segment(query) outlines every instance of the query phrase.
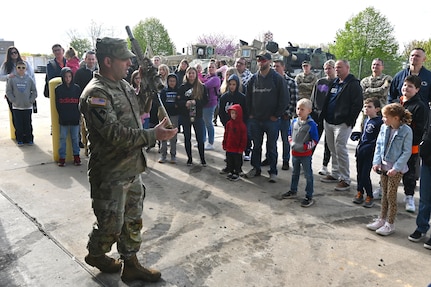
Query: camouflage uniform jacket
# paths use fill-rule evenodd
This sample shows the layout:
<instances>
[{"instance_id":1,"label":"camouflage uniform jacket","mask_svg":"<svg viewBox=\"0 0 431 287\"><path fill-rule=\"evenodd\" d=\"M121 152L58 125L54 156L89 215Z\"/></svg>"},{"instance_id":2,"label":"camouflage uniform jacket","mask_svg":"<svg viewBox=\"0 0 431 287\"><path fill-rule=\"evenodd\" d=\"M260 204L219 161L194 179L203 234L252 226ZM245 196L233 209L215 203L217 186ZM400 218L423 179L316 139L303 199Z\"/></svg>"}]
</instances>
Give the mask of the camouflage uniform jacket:
<instances>
[{"instance_id":1,"label":"camouflage uniform jacket","mask_svg":"<svg viewBox=\"0 0 431 287\"><path fill-rule=\"evenodd\" d=\"M382 74L376 77L370 76L363 78L360 83L363 90L363 96L364 100L368 98L374 97L380 100L381 108L387 104L387 98L390 85L392 78L391 76Z\"/></svg>"},{"instance_id":2,"label":"camouflage uniform jacket","mask_svg":"<svg viewBox=\"0 0 431 287\"><path fill-rule=\"evenodd\" d=\"M298 86L299 96L298 100L304 98L310 99L313 88L318 79L316 75L312 72L306 76L303 72L298 74L295 78L295 80Z\"/></svg>"},{"instance_id":3,"label":"camouflage uniform jacket","mask_svg":"<svg viewBox=\"0 0 431 287\"><path fill-rule=\"evenodd\" d=\"M143 147L155 144L155 133L153 129L143 130L140 117L143 107L143 100L137 97L134 90L125 80L115 81L110 80L95 72L95 76L88 84L81 95L79 107L85 118L88 131L90 157L88 165L88 175L90 179L95 179L102 180L106 179L113 180L126 179L139 174L145 170L146 166L146 160L143 151Z\"/></svg>"}]
</instances>

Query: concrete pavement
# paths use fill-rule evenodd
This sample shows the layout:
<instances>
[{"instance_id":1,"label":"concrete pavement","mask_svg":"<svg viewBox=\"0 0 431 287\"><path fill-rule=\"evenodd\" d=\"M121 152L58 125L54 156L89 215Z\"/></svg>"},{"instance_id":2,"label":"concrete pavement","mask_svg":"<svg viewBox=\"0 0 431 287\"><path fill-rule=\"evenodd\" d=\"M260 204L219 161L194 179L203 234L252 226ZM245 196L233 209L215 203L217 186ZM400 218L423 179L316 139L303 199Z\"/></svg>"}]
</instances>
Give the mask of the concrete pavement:
<instances>
[{"instance_id":1,"label":"concrete pavement","mask_svg":"<svg viewBox=\"0 0 431 287\"><path fill-rule=\"evenodd\" d=\"M423 248L423 243L412 243L406 238L415 228L415 215L404 212L402 187L399 188L399 206L395 233L385 238L366 229L365 225L380 213L380 203L368 210L351 202L355 192L355 160L353 155L355 144L350 142L352 187L350 191L342 192L333 191L334 184L321 183L315 171L315 205L309 208L301 208L299 202L304 193L305 182L301 177L299 198L294 200L279 200L279 195L289 189L291 171L282 171L280 159L278 183L267 183L267 174L255 179L242 179L237 182L229 182L219 171L224 165L221 144L223 127L216 128L215 151L206 151L207 167L187 166L182 134L179 134L178 165L156 163L159 156L155 148L147 153L149 169L142 175L148 191L143 214L143 243L138 256L143 264L162 270L162 281L155 283L145 283L145 286L389 286L428 286L431 280L427 267L431 265L431 251ZM18 147L9 137L9 122L6 101L0 101L0 240L0 286L126 286L120 279L119 274L105 275L85 263L87 236L94 221L89 194L89 186L86 175L86 159L82 152L83 166L77 167L70 164L60 169L53 160L48 100L42 97L44 74L37 74L39 113L33 115L35 146ZM318 171L321 163L323 146L319 145L313 159L313 170ZM136 281L127 286L143 286L143 282ZM194 160L198 161L198 153L194 147ZM247 161L244 165L245 172L251 168ZM378 184L378 177L373 174L373 183ZM114 245L111 256L118 256ZM0 94L5 92L1 84Z\"/></svg>"}]
</instances>

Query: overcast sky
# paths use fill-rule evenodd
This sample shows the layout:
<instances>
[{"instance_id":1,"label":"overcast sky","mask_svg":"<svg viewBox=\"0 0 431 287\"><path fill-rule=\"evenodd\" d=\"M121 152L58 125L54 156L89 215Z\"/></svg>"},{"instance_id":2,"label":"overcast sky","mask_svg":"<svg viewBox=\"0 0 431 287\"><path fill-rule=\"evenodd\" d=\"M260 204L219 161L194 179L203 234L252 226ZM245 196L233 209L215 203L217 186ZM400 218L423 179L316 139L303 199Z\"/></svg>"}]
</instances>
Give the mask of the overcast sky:
<instances>
[{"instance_id":1,"label":"overcast sky","mask_svg":"<svg viewBox=\"0 0 431 287\"><path fill-rule=\"evenodd\" d=\"M40 0L4 5L1 18L0 39L13 41L20 52L41 53L51 53L51 46L55 43L59 43L67 49L69 41L68 32L73 30L85 37L92 20L106 29L112 30L114 34L101 36L114 36L127 39L125 25L134 26L140 21L150 17L158 18L165 28L179 51L188 44L194 43L203 34L223 34L235 40L241 39L250 43L266 31L271 31L276 42L285 47L289 41L295 44L308 44L317 45L334 41L337 31L344 28L346 21L366 8L372 6L382 14L394 26L395 35L401 46L412 40L427 40L431 38L431 31L429 21L431 14L431 1L423 0L399 3L386 0L374 1L370 0L350 1L334 0L318 1L314 0L302 1L261 1L257 6L248 1L219 0L215 1L167 1L116 1L114 6L108 1L90 1L76 0L71 2Z\"/></svg>"}]
</instances>

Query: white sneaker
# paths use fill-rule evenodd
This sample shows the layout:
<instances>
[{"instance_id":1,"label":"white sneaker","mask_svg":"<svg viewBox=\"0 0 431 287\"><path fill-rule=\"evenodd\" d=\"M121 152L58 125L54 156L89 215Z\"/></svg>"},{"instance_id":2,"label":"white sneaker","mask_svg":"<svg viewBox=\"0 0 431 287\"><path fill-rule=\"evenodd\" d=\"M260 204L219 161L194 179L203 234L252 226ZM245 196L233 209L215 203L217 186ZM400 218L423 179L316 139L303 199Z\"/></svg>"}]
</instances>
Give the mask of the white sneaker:
<instances>
[{"instance_id":1,"label":"white sneaker","mask_svg":"<svg viewBox=\"0 0 431 287\"><path fill-rule=\"evenodd\" d=\"M385 236L389 235L395 232L395 229L394 224L389 224L387 221L383 226L376 230L376 233L380 235Z\"/></svg>"},{"instance_id":2,"label":"white sneaker","mask_svg":"<svg viewBox=\"0 0 431 287\"><path fill-rule=\"evenodd\" d=\"M385 219L377 218L378 219L374 219L374 221L366 226L369 229L375 231L379 229L380 228L385 225L386 220Z\"/></svg>"},{"instance_id":3,"label":"white sneaker","mask_svg":"<svg viewBox=\"0 0 431 287\"><path fill-rule=\"evenodd\" d=\"M243 160L246 161L250 161L251 159L252 158L248 155L244 155Z\"/></svg>"},{"instance_id":4,"label":"white sneaker","mask_svg":"<svg viewBox=\"0 0 431 287\"><path fill-rule=\"evenodd\" d=\"M204 148L206 150L214 150L214 146L212 144L208 143L207 143Z\"/></svg>"},{"instance_id":5,"label":"white sneaker","mask_svg":"<svg viewBox=\"0 0 431 287\"><path fill-rule=\"evenodd\" d=\"M410 195L406 195L404 200L406 204L405 206L405 210L408 212L414 213L415 211L415 204L414 197Z\"/></svg>"},{"instance_id":6,"label":"white sneaker","mask_svg":"<svg viewBox=\"0 0 431 287\"><path fill-rule=\"evenodd\" d=\"M322 166L322 167L318 172L319 175L326 175L330 174L328 172L328 170L326 166Z\"/></svg>"},{"instance_id":7,"label":"white sneaker","mask_svg":"<svg viewBox=\"0 0 431 287\"><path fill-rule=\"evenodd\" d=\"M380 199L382 198L382 194L381 187L378 187L377 189L373 191L373 197L376 201L376 199Z\"/></svg>"}]
</instances>

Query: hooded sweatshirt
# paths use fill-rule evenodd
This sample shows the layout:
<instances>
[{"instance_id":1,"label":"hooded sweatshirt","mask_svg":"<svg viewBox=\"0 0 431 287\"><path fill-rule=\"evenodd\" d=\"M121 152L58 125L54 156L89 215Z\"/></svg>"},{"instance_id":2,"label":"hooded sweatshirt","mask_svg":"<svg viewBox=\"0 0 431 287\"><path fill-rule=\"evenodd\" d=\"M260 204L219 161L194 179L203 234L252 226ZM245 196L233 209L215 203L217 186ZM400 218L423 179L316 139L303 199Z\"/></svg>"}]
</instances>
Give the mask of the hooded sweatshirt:
<instances>
[{"instance_id":1,"label":"hooded sweatshirt","mask_svg":"<svg viewBox=\"0 0 431 287\"><path fill-rule=\"evenodd\" d=\"M81 93L81 89L78 85L74 83L72 70L68 67L65 67L61 70L60 75L62 79L62 83L58 85L55 89L56 102L56 106L59 117L59 121L60 125L79 125L81 114L78 108L79 100ZM67 85L64 78L66 73L72 73L72 80L70 84L71 85Z\"/></svg>"},{"instance_id":2,"label":"hooded sweatshirt","mask_svg":"<svg viewBox=\"0 0 431 287\"><path fill-rule=\"evenodd\" d=\"M35 100L37 96L37 91L35 83L31 77L27 74L22 75L24 76L15 75L15 77L7 79L6 95L11 103L12 101L13 109L17 109L22 110L32 109L32 105Z\"/></svg>"},{"instance_id":3,"label":"hooded sweatshirt","mask_svg":"<svg viewBox=\"0 0 431 287\"><path fill-rule=\"evenodd\" d=\"M175 78L177 84L173 89L169 87L169 85L163 89L160 93L160 98L169 116L176 116L179 114L178 107L176 103L176 101L178 93L178 78L176 74L172 73L167 76L167 79L168 83L170 78Z\"/></svg>"},{"instance_id":4,"label":"hooded sweatshirt","mask_svg":"<svg viewBox=\"0 0 431 287\"><path fill-rule=\"evenodd\" d=\"M235 120L231 119L226 123L223 141L222 144L223 148L226 152L237 153L243 153L246 148L247 144L247 129L245 124L243 120L243 114L241 106L238 104L233 104L228 110L229 114L231 109L237 111L237 116Z\"/></svg>"},{"instance_id":5,"label":"hooded sweatshirt","mask_svg":"<svg viewBox=\"0 0 431 287\"><path fill-rule=\"evenodd\" d=\"M246 108L246 99L244 94L239 91L239 79L237 75L233 74L228 79L228 84L232 80L236 81L237 84L236 89L233 93L229 90L222 95L220 99L219 110L219 117L224 127L230 118L228 111L231 106L238 103L241 107L243 112L243 121L247 123L248 115Z\"/></svg>"}]
</instances>

